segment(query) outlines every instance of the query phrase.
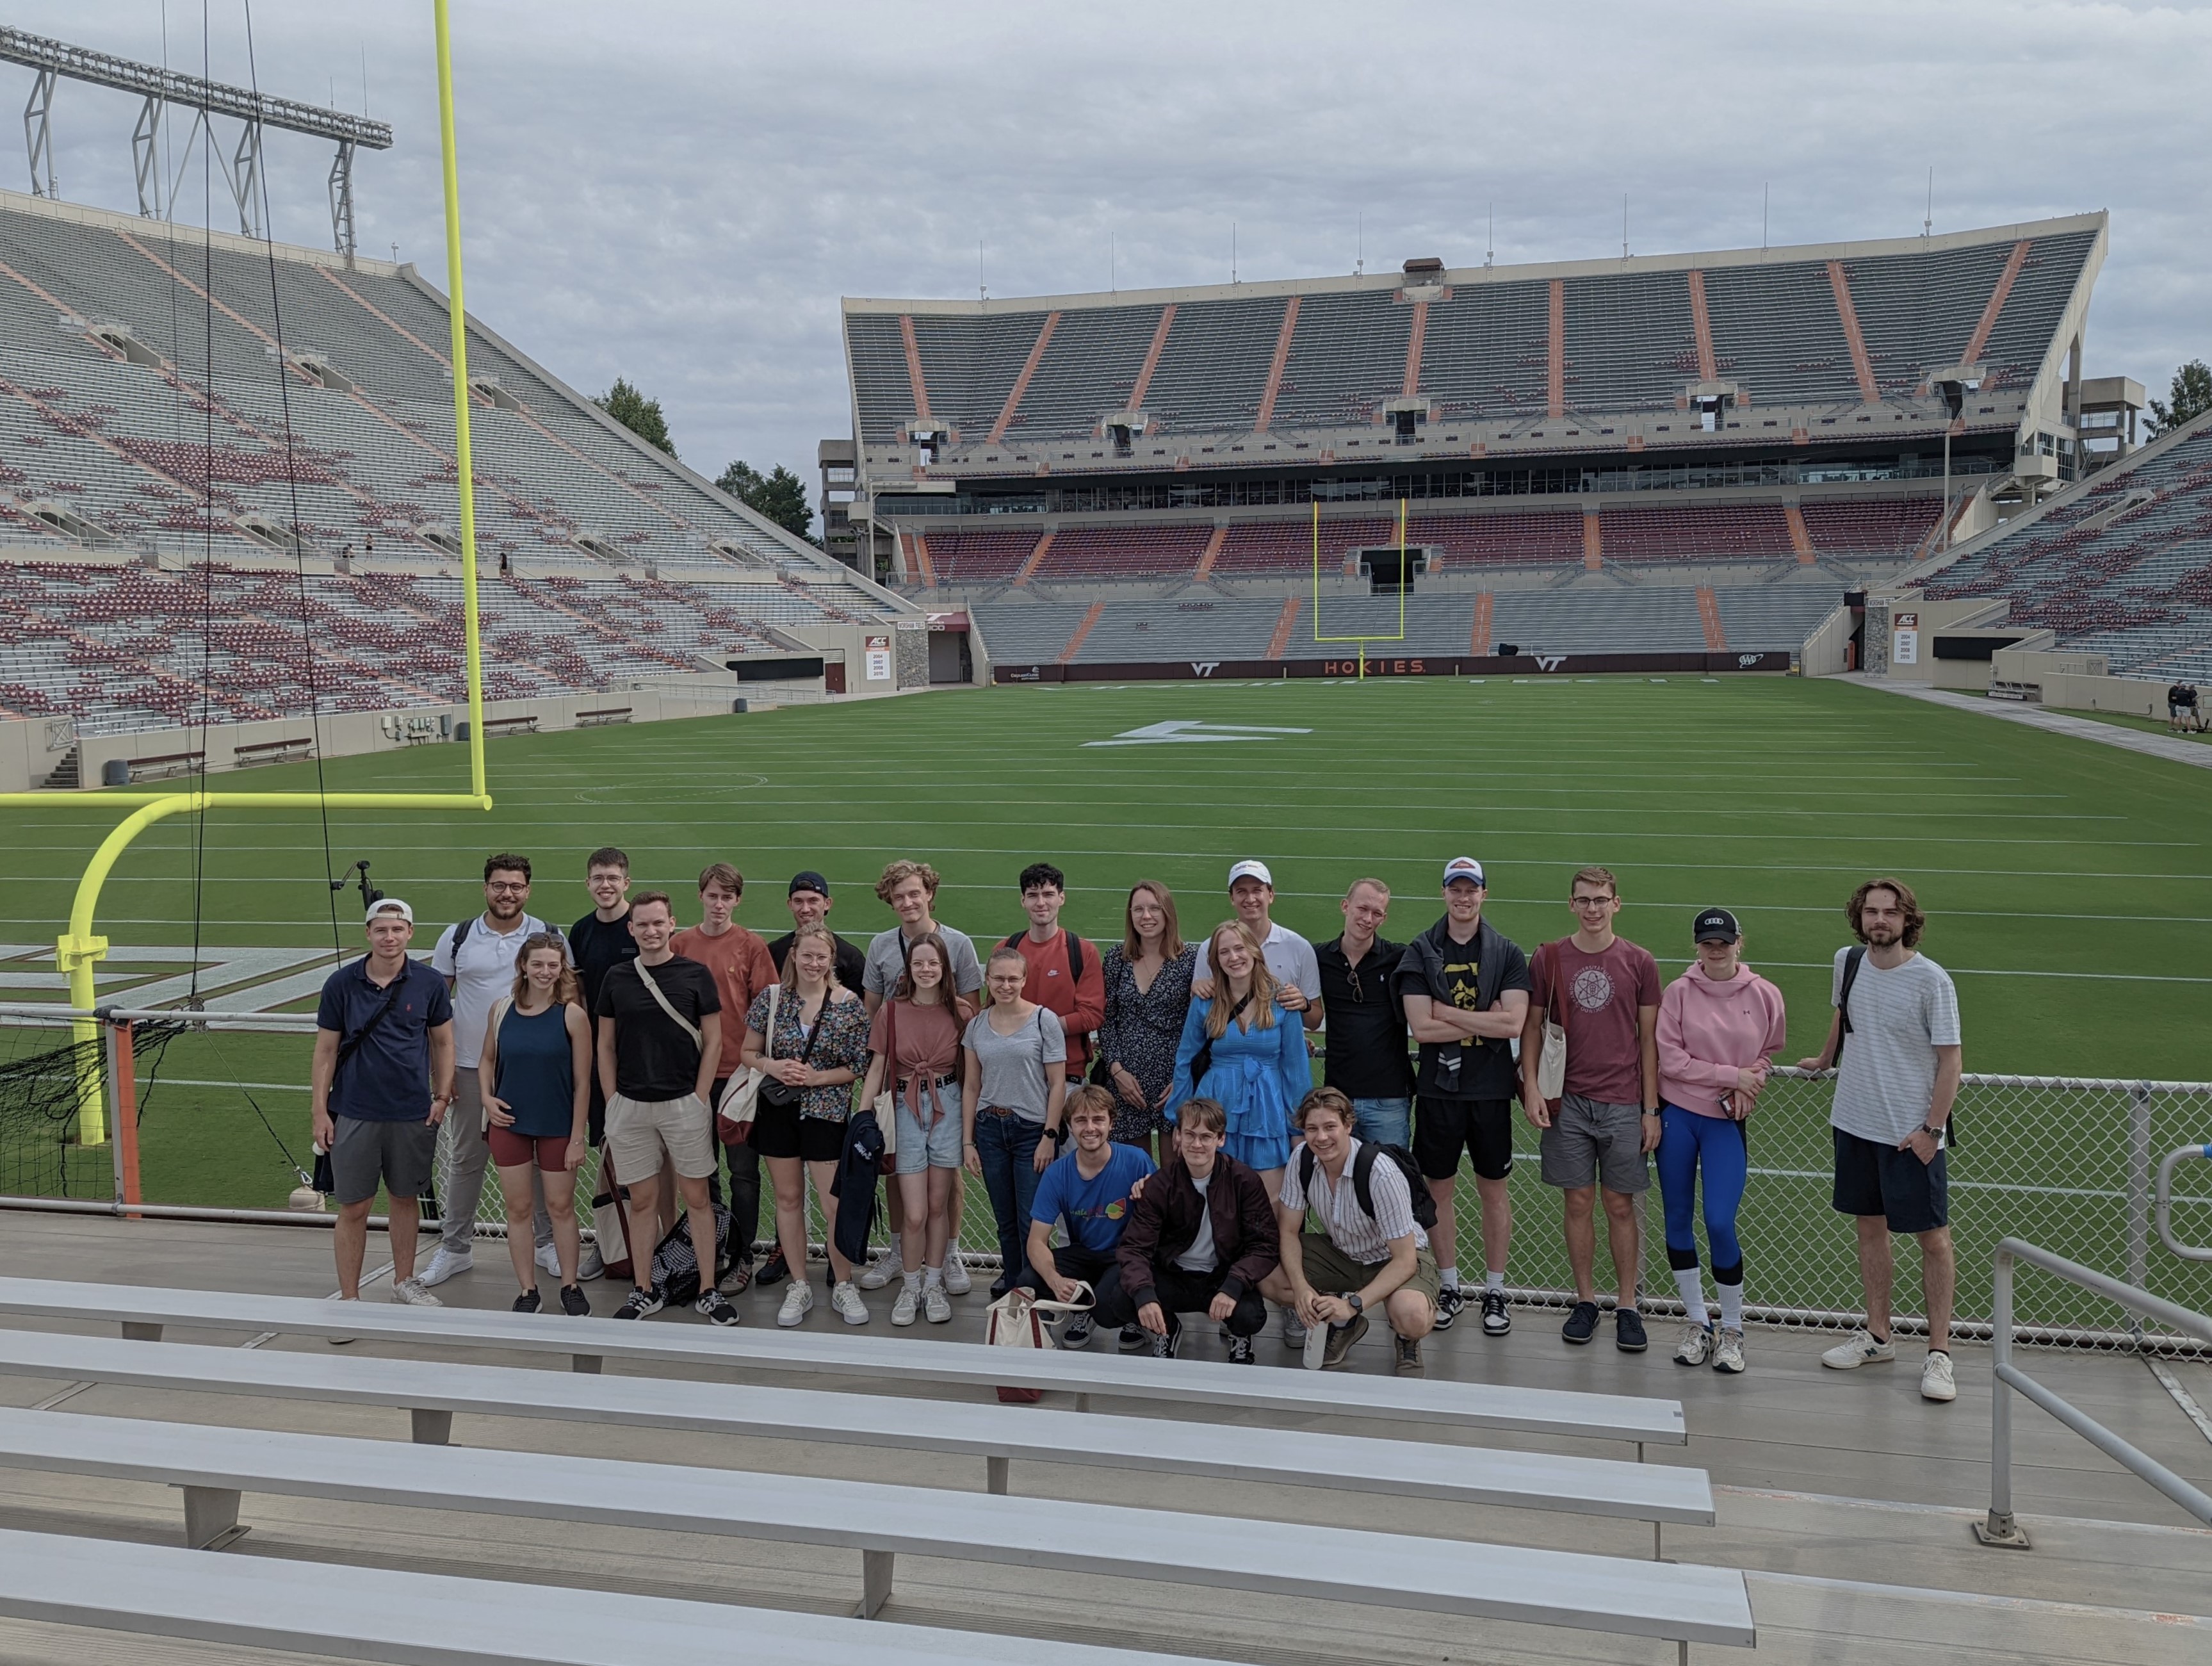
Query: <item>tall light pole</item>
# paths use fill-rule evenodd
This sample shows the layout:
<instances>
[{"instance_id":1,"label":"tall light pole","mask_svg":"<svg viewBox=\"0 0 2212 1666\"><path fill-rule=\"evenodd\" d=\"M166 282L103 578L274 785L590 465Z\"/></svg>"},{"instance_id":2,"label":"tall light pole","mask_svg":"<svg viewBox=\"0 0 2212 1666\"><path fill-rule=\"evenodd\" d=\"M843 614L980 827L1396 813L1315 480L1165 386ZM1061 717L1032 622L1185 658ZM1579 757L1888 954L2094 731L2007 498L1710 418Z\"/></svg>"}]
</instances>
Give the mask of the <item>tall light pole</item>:
<instances>
[{"instance_id":1,"label":"tall light pole","mask_svg":"<svg viewBox=\"0 0 2212 1666\"><path fill-rule=\"evenodd\" d=\"M1961 415L1966 394L1980 387L1984 368L1978 364L1948 366L1931 374L1929 386L1943 407L1943 495L1939 552L1948 552L1951 539L1952 512L1951 478L1951 432Z\"/></svg>"}]
</instances>

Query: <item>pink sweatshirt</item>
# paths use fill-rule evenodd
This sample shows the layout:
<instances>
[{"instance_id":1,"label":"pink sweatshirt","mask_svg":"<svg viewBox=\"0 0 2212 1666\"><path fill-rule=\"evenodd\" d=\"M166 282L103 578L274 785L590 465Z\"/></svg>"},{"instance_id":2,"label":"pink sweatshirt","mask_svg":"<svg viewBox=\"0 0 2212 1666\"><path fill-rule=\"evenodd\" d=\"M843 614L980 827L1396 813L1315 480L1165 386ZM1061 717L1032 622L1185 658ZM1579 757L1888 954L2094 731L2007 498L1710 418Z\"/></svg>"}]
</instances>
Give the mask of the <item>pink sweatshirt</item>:
<instances>
[{"instance_id":1,"label":"pink sweatshirt","mask_svg":"<svg viewBox=\"0 0 2212 1666\"><path fill-rule=\"evenodd\" d=\"M1786 1027L1784 999L1777 987L1741 964L1735 979L1717 983L1707 976L1700 964L1694 963L1662 993L1657 1024L1660 1085L1663 1100L1700 1116L1722 1116L1718 1094L1735 1087L1739 1067L1766 1070L1772 1054L1785 1044Z\"/></svg>"}]
</instances>

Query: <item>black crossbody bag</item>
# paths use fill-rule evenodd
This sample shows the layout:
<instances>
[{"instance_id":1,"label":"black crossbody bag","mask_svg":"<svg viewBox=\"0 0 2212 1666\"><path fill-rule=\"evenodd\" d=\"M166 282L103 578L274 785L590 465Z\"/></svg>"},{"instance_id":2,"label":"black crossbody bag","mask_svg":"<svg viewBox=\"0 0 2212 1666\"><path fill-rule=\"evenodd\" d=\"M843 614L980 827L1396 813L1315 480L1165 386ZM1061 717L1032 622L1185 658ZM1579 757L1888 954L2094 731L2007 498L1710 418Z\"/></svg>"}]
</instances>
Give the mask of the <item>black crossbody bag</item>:
<instances>
[{"instance_id":1,"label":"black crossbody bag","mask_svg":"<svg viewBox=\"0 0 2212 1666\"><path fill-rule=\"evenodd\" d=\"M1207 1037L1193 1057L1191 1067L1191 1081L1194 1092L1206 1074L1210 1072L1214 1037ZM1243 1009L1252 1000L1249 989L1231 1006L1224 1020L1224 1033L1235 1023Z\"/></svg>"},{"instance_id":2,"label":"black crossbody bag","mask_svg":"<svg viewBox=\"0 0 2212 1666\"><path fill-rule=\"evenodd\" d=\"M758 1091L758 1100L760 1104L779 1110L786 1110L799 1106L805 1089L792 1085L771 1075L762 1081ZM829 1014L830 1002L827 994L799 1059L803 1065L810 1062ZM770 1037L769 1057L772 1060L775 1057L774 1038Z\"/></svg>"},{"instance_id":3,"label":"black crossbody bag","mask_svg":"<svg viewBox=\"0 0 2212 1666\"><path fill-rule=\"evenodd\" d=\"M340 1071L392 1010L408 974L404 965L386 990L384 1000L357 1031L343 1041L333 1063L330 1088L334 1091ZM313 1189L327 1197L337 1190L330 1153L327 1150L316 1152L310 1183Z\"/></svg>"}]
</instances>

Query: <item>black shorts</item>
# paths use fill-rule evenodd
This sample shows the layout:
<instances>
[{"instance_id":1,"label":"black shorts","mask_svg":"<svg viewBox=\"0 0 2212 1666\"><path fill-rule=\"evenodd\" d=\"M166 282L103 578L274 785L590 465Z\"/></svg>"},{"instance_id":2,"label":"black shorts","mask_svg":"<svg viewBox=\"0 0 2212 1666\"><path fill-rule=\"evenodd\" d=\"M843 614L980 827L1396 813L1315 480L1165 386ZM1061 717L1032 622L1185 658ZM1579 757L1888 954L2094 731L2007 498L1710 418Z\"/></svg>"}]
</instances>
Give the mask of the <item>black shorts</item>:
<instances>
[{"instance_id":1,"label":"black shorts","mask_svg":"<svg viewBox=\"0 0 2212 1666\"><path fill-rule=\"evenodd\" d=\"M1461 1151L1467 1151L1477 1177L1494 1180L1507 1178L1513 1166L1511 1100L1449 1098L1423 1092L1418 1097L1412 1152L1424 1177L1440 1180L1452 1178L1458 1171Z\"/></svg>"},{"instance_id":2,"label":"black shorts","mask_svg":"<svg viewBox=\"0 0 2212 1666\"><path fill-rule=\"evenodd\" d=\"M802 1116L797 1106L778 1109L763 1101L759 1104L749 1144L761 1158L798 1158L808 1163L838 1162L842 1157L845 1130L844 1122Z\"/></svg>"},{"instance_id":3,"label":"black shorts","mask_svg":"<svg viewBox=\"0 0 2212 1666\"><path fill-rule=\"evenodd\" d=\"M1910 1149L1900 1149L1832 1128L1834 1152L1833 1208L1839 1213L1861 1217L1884 1216L1893 1233L1917 1234L1948 1225L1948 1151L1941 1151L1926 1164Z\"/></svg>"}]
</instances>

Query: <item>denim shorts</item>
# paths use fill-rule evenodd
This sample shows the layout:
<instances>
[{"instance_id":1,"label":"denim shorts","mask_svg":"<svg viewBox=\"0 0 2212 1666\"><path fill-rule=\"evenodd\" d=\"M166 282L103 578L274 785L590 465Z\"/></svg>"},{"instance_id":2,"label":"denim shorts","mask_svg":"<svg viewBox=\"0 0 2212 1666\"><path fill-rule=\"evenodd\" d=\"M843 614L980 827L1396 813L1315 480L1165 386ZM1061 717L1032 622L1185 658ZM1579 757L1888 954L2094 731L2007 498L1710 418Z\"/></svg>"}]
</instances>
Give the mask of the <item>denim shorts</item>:
<instances>
[{"instance_id":1,"label":"denim shorts","mask_svg":"<svg viewBox=\"0 0 2212 1666\"><path fill-rule=\"evenodd\" d=\"M1355 1136L1364 1142L1392 1145L1408 1149L1411 1144L1411 1099L1407 1097L1352 1097Z\"/></svg>"},{"instance_id":2,"label":"denim shorts","mask_svg":"<svg viewBox=\"0 0 2212 1666\"><path fill-rule=\"evenodd\" d=\"M961 1090L957 1082L946 1082L926 1091L925 1104L933 1097L939 1114L934 1125L926 1130L908 1109L903 1091L896 1097L896 1172L901 1175L919 1173L929 1168L957 1169L962 1164L963 1133Z\"/></svg>"}]
</instances>

